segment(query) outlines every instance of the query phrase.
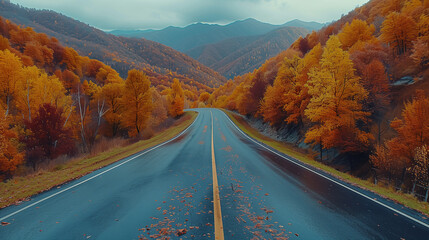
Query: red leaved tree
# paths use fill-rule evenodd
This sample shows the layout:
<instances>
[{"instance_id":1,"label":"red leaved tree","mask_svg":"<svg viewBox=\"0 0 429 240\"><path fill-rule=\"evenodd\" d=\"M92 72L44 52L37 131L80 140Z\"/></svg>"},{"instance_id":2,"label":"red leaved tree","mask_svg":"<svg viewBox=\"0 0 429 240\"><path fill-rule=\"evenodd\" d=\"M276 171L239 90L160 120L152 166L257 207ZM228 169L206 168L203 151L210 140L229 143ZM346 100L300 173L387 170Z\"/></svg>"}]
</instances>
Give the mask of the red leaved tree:
<instances>
[{"instance_id":1,"label":"red leaved tree","mask_svg":"<svg viewBox=\"0 0 429 240\"><path fill-rule=\"evenodd\" d=\"M64 127L65 119L61 114L62 112L54 106L50 104L44 104L39 109L36 117L30 121L26 121L26 126L30 133L23 141L27 147L29 164L30 162L35 170L37 163L42 161L45 159L53 159L61 155L70 154L74 154L75 146L72 136L72 129Z\"/></svg>"}]
</instances>

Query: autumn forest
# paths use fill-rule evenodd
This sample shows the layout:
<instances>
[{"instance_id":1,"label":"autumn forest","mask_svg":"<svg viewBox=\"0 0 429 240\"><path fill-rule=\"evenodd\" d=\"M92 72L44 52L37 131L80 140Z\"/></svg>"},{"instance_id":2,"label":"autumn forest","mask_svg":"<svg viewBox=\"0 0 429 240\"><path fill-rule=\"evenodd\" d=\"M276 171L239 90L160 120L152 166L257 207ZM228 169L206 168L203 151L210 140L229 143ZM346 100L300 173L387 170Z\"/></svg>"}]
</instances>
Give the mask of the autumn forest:
<instances>
[{"instance_id":1,"label":"autumn forest","mask_svg":"<svg viewBox=\"0 0 429 240\"><path fill-rule=\"evenodd\" d=\"M0 64L2 80L1 85L1 116L1 132L2 142L1 167L2 179L11 177L19 165L25 163L35 169L40 161L48 161L63 155L72 155L82 152L89 152L99 137L144 137L143 133L162 127L168 117L175 118L183 114L185 103L185 94L192 100L197 93L182 89L180 82L176 79L168 86L159 85L154 87L147 76L142 71L130 70L127 79L122 79L116 71L99 61L80 56L74 49L63 46L54 38L35 32L29 28L23 28L4 19L0 19L1 43Z\"/></svg>"},{"instance_id":2,"label":"autumn forest","mask_svg":"<svg viewBox=\"0 0 429 240\"><path fill-rule=\"evenodd\" d=\"M258 69L225 82L198 82L173 71L150 74L152 70L141 68L129 70L126 78L122 78L115 68L62 44L55 38L0 17L0 180L6 181L16 176L30 174L58 158L70 158L91 153L98 144L120 139L132 142L150 138L182 116L185 109L212 107L224 109L238 113L247 119L258 121L275 130L297 135L297 140L288 142L318 161L372 182L385 181L387 185L407 193L419 191L417 186L429 186L429 33L429 0L372 0L318 31L299 38L290 47L275 57L268 60ZM428 200L427 190L422 199Z\"/></svg>"},{"instance_id":3,"label":"autumn forest","mask_svg":"<svg viewBox=\"0 0 429 240\"><path fill-rule=\"evenodd\" d=\"M366 178L371 177L375 182L379 176L387 179L389 183L406 192L415 190L416 184L420 184L425 187L429 185L429 170L427 148L429 141L429 104L428 87L425 81L428 76L429 52L429 18L428 13L429 1L409 0L405 1L393 0L373 0L319 31L298 39L290 48L274 58L269 60L260 68L251 73L236 78L213 92L210 102L213 106L237 111L241 114L262 119L276 128L287 128L303 137L305 143L310 145L320 161L328 162L346 156L349 165L348 170ZM395 82L405 76L414 76L415 85L406 91L402 88L395 86Z\"/></svg>"}]
</instances>

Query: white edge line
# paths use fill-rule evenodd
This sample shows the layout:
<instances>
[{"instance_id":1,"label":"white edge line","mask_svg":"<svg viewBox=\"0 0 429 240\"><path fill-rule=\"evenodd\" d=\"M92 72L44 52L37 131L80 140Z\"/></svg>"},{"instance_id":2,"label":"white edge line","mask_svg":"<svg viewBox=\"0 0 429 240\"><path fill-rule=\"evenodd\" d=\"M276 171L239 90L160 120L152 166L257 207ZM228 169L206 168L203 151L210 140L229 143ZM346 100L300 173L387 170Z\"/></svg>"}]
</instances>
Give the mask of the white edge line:
<instances>
[{"instance_id":1,"label":"white edge line","mask_svg":"<svg viewBox=\"0 0 429 240\"><path fill-rule=\"evenodd\" d=\"M192 127L200 115L198 114L194 121L184 130L173 138L148 149L141 153L125 161L99 173L93 176L74 185L66 188L49 196L22 208L3 217L0 220L1 221L5 220L27 209L32 207L53 197L67 191L76 187L93 179L110 171L131 161L147 153L173 141L178 138L182 135L191 127Z\"/></svg>"},{"instance_id":2,"label":"white edge line","mask_svg":"<svg viewBox=\"0 0 429 240\"><path fill-rule=\"evenodd\" d=\"M424 227L429 228L429 224L423 222L398 210L387 205L368 196L339 182L313 170L304 165L289 158L278 153L263 145L246 134L240 129L236 126L236 125L229 117L224 111L220 111L224 113L227 118L233 125L236 129L249 139L258 145L275 154L278 156L283 158L309 171L322 177L343 187L361 196L366 198L399 214L424 226Z\"/></svg>"}]
</instances>

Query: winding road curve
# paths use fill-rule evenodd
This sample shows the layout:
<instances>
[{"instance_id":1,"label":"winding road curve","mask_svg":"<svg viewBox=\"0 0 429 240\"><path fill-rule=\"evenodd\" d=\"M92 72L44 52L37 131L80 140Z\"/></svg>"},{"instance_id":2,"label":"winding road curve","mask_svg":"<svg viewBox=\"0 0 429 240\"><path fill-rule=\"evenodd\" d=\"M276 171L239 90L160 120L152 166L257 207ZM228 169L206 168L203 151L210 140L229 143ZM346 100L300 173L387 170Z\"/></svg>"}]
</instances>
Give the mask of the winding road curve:
<instances>
[{"instance_id":1,"label":"winding road curve","mask_svg":"<svg viewBox=\"0 0 429 240\"><path fill-rule=\"evenodd\" d=\"M429 239L429 221L419 214L371 193L342 182L286 156L281 155L244 135L219 109L199 109L199 115L193 124L179 136L163 144L130 157L55 189L35 196L28 202L0 210L0 221L10 222L5 226L0 226L0 239L140 239L151 239L167 237L174 239L322 239Z\"/></svg>"}]
</instances>

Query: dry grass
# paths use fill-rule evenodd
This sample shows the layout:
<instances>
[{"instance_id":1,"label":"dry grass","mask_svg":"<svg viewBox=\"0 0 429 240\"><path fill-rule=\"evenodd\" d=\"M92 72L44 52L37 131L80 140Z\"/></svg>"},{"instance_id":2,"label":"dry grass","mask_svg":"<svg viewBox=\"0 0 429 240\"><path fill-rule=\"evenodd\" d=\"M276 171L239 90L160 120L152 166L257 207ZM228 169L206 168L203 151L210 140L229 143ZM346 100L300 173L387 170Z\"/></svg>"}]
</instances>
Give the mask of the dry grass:
<instances>
[{"instance_id":1,"label":"dry grass","mask_svg":"<svg viewBox=\"0 0 429 240\"><path fill-rule=\"evenodd\" d=\"M358 187L368 190L399 203L405 206L416 210L428 216L429 216L429 203L420 201L410 194L405 194L387 186L377 185L373 184L371 181L358 178L346 173L337 170L318 161L314 160L311 153L307 153L303 150L282 142L276 141L268 137L263 135L258 131L250 126L242 117L227 111L224 111L239 128L248 135L253 138L283 153L321 170L333 176Z\"/></svg>"},{"instance_id":2,"label":"dry grass","mask_svg":"<svg viewBox=\"0 0 429 240\"><path fill-rule=\"evenodd\" d=\"M197 116L197 112L187 112L170 127L158 133L154 137L125 146L126 142L118 140L107 143L102 141L95 148L89 156L70 160L62 164L51 166L47 170L43 170L28 176L15 177L5 182L0 183L0 209L27 199L32 196L88 174L92 172L136 153L157 145L170 139L177 135L190 125Z\"/></svg>"}]
</instances>

